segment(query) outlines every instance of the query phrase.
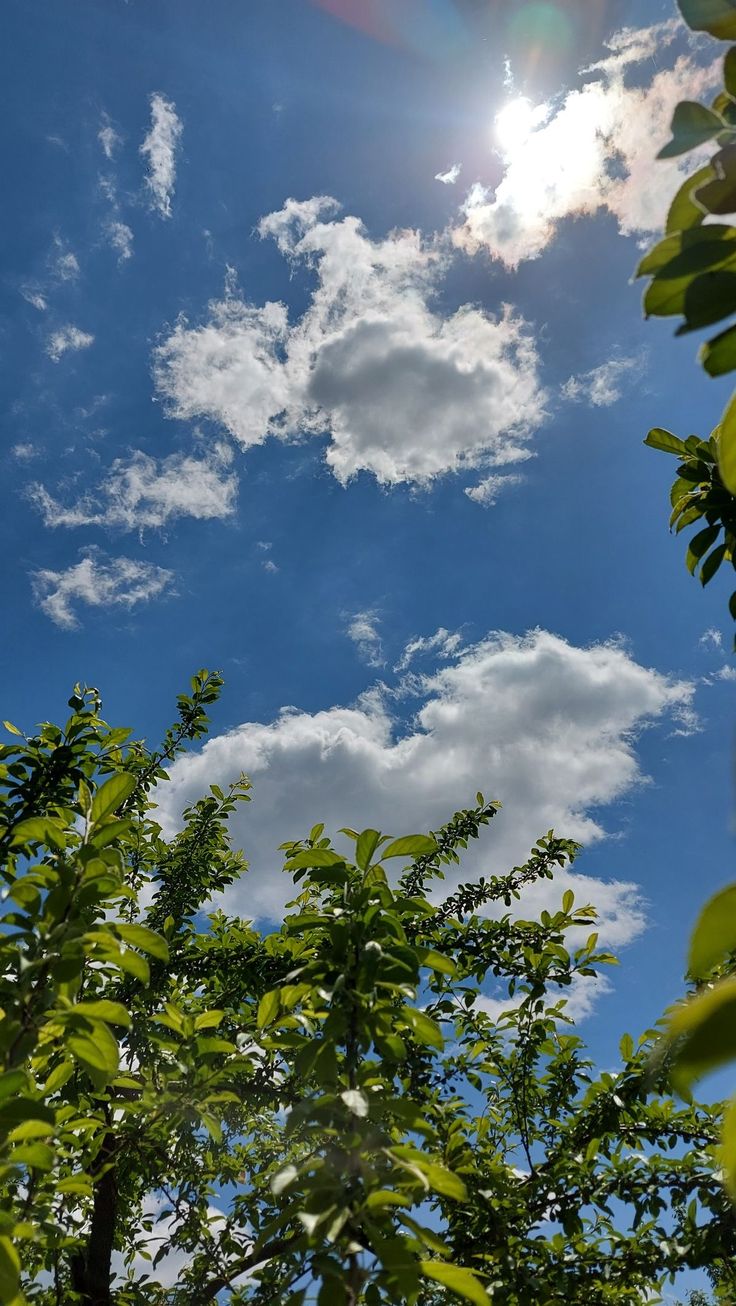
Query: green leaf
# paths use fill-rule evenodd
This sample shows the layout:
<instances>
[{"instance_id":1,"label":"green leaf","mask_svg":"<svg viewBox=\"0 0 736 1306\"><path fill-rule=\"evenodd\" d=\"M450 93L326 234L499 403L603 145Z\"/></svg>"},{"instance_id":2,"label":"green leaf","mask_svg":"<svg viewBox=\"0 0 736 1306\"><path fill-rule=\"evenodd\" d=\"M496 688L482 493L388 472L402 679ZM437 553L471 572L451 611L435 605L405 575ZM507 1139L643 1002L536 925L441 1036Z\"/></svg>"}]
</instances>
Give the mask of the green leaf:
<instances>
[{"instance_id":1,"label":"green leaf","mask_svg":"<svg viewBox=\"0 0 736 1306\"><path fill-rule=\"evenodd\" d=\"M492 1306L491 1299L477 1277L471 1270L444 1262L424 1260L418 1264L423 1276L446 1287L458 1296L478 1306Z\"/></svg>"},{"instance_id":2,"label":"green leaf","mask_svg":"<svg viewBox=\"0 0 736 1306\"><path fill-rule=\"evenodd\" d=\"M9 1238L3 1235L0 1238L0 1302L10 1305L18 1295L20 1270L20 1261L15 1248Z\"/></svg>"},{"instance_id":3,"label":"green leaf","mask_svg":"<svg viewBox=\"0 0 736 1306\"><path fill-rule=\"evenodd\" d=\"M48 1121L34 1120L28 1120L15 1127L8 1135L9 1142L19 1142L30 1139L41 1138L46 1138L50 1136L54 1133L54 1125Z\"/></svg>"},{"instance_id":4,"label":"green leaf","mask_svg":"<svg viewBox=\"0 0 736 1306\"><path fill-rule=\"evenodd\" d=\"M663 428L653 428L648 433L643 444L658 450L686 457L687 452L684 441Z\"/></svg>"},{"instance_id":5,"label":"green leaf","mask_svg":"<svg viewBox=\"0 0 736 1306\"><path fill-rule=\"evenodd\" d=\"M713 377L722 375L736 368L736 326L731 326L702 345L699 354L700 362L707 373Z\"/></svg>"},{"instance_id":6,"label":"green leaf","mask_svg":"<svg viewBox=\"0 0 736 1306\"><path fill-rule=\"evenodd\" d=\"M90 822L94 824L100 821L118 809L125 800L132 793L136 786L136 780L134 776L128 773L119 773L114 775L99 788L93 798L90 813Z\"/></svg>"},{"instance_id":7,"label":"green leaf","mask_svg":"<svg viewBox=\"0 0 736 1306\"><path fill-rule=\"evenodd\" d=\"M211 1010L199 1014L195 1018L194 1025L195 1031L203 1029L218 1027L224 1016L224 1012L220 1010Z\"/></svg>"},{"instance_id":8,"label":"green leaf","mask_svg":"<svg viewBox=\"0 0 736 1306\"><path fill-rule=\"evenodd\" d=\"M164 962L169 961L169 951L167 943L161 935L147 927L136 924L124 924L116 923L115 928L118 935L126 943L153 957Z\"/></svg>"},{"instance_id":9,"label":"green leaf","mask_svg":"<svg viewBox=\"0 0 736 1306\"><path fill-rule=\"evenodd\" d=\"M102 1075L108 1078L117 1074L119 1066L119 1051L117 1043L105 1025L99 1023L90 1035L71 1035L67 1041L68 1049L85 1070L92 1072L94 1079Z\"/></svg>"},{"instance_id":10,"label":"green leaf","mask_svg":"<svg viewBox=\"0 0 736 1306\"><path fill-rule=\"evenodd\" d=\"M725 1112L722 1124L720 1158L721 1167L723 1171L725 1185L732 1199L736 1202L736 1099L732 1099Z\"/></svg>"},{"instance_id":11,"label":"green leaf","mask_svg":"<svg viewBox=\"0 0 736 1306\"><path fill-rule=\"evenodd\" d=\"M686 1085L736 1056L736 977L730 977L697 995L674 1010L669 1020L669 1037L675 1041L674 1076L677 1084Z\"/></svg>"},{"instance_id":12,"label":"green leaf","mask_svg":"<svg viewBox=\"0 0 736 1306\"><path fill-rule=\"evenodd\" d=\"M696 534L689 543L686 558L686 565L691 574L695 572L698 562L716 540L721 530L720 523L706 528Z\"/></svg>"},{"instance_id":13,"label":"green leaf","mask_svg":"<svg viewBox=\"0 0 736 1306\"><path fill-rule=\"evenodd\" d=\"M356 863L360 869L365 871L370 864L371 859L381 839L380 832L372 829L366 829L359 834L356 844Z\"/></svg>"},{"instance_id":14,"label":"green leaf","mask_svg":"<svg viewBox=\"0 0 736 1306\"><path fill-rule=\"evenodd\" d=\"M715 548L708 556L703 563L700 573L700 580L704 587L712 578L720 566L725 556L727 547L725 543Z\"/></svg>"},{"instance_id":15,"label":"green leaf","mask_svg":"<svg viewBox=\"0 0 736 1306\"><path fill-rule=\"evenodd\" d=\"M709 213L721 216L733 214L736 210L736 146L728 145L716 153L710 161L712 176L700 183L694 197L698 203Z\"/></svg>"},{"instance_id":16,"label":"green leaf","mask_svg":"<svg viewBox=\"0 0 736 1306\"><path fill-rule=\"evenodd\" d=\"M718 430L718 466L722 481L732 495L736 495L736 394L729 401L722 418Z\"/></svg>"},{"instance_id":17,"label":"green leaf","mask_svg":"<svg viewBox=\"0 0 736 1306\"><path fill-rule=\"evenodd\" d=\"M29 1167L45 1171L51 1170L55 1161L55 1154L52 1148L42 1142L33 1142L14 1148L11 1157L13 1163L19 1163Z\"/></svg>"},{"instance_id":18,"label":"green leaf","mask_svg":"<svg viewBox=\"0 0 736 1306\"><path fill-rule=\"evenodd\" d=\"M345 858L329 849L315 848L301 851L286 861L285 869L289 871L296 869L341 866L345 866Z\"/></svg>"},{"instance_id":19,"label":"green leaf","mask_svg":"<svg viewBox=\"0 0 736 1306\"><path fill-rule=\"evenodd\" d=\"M448 1169L437 1164L420 1162L420 1167L433 1191L452 1200L461 1201L467 1201L467 1189L461 1178Z\"/></svg>"},{"instance_id":20,"label":"green leaf","mask_svg":"<svg viewBox=\"0 0 736 1306\"><path fill-rule=\"evenodd\" d=\"M661 159L673 157L687 152L703 144L717 136L723 130L725 125L721 117L706 107L694 101L683 101L676 106L671 126L673 139L661 149L657 157Z\"/></svg>"},{"instance_id":21,"label":"green leaf","mask_svg":"<svg viewBox=\"0 0 736 1306\"><path fill-rule=\"evenodd\" d=\"M444 1039L439 1025L424 1013L412 1008L406 1008L403 1013L405 1021L411 1028L416 1038L423 1044L434 1047L441 1051L444 1047Z\"/></svg>"},{"instance_id":22,"label":"green leaf","mask_svg":"<svg viewBox=\"0 0 736 1306\"><path fill-rule=\"evenodd\" d=\"M668 212L666 223L666 233L670 235L702 224L705 216L705 210L699 202L697 195L698 188L714 178L714 174L711 165L707 165L686 179L675 195Z\"/></svg>"},{"instance_id":23,"label":"green leaf","mask_svg":"<svg viewBox=\"0 0 736 1306\"><path fill-rule=\"evenodd\" d=\"M723 72L723 77L725 89L732 98L736 98L736 47L731 47L726 53L724 57Z\"/></svg>"},{"instance_id":24,"label":"green leaf","mask_svg":"<svg viewBox=\"0 0 736 1306\"><path fill-rule=\"evenodd\" d=\"M677 0L685 22L695 31L706 31L718 39L729 40L736 40L736 0Z\"/></svg>"},{"instance_id":25,"label":"green leaf","mask_svg":"<svg viewBox=\"0 0 736 1306\"><path fill-rule=\"evenodd\" d=\"M723 269L711 270L701 276L695 277L685 289L681 308L673 310L683 313L686 322L677 329L677 336L710 325L732 315L736 310L736 273L731 262L731 270ZM655 281L654 286L660 284Z\"/></svg>"},{"instance_id":26,"label":"green leaf","mask_svg":"<svg viewBox=\"0 0 736 1306\"><path fill-rule=\"evenodd\" d=\"M258 1008L256 1022L258 1028L260 1029L272 1023L276 1018L279 1013L281 1006L280 992L277 988L264 994L259 1003Z\"/></svg>"},{"instance_id":27,"label":"green leaf","mask_svg":"<svg viewBox=\"0 0 736 1306\"><path fill-rule=\"evenodd\" d=\"M76 1004L68 1011L59 1014L65 1017L79 1015L93 1019L104 1021L108 1023L128 1027L132 1024L130 1014L123 1004L105 999L99 1000L83 1001Z\"/></svg>"},{"instance_id":28,"label":"green leaf","mask_svg":"<svg viewBox=\"0 0 736 1306\"><path fill-rule=\"evenodd\" d=\"M9 1097L17 1094L20 1090L28 1087L28 1078L27 1073L18 1069L14 1069L0 1075L0 1101Z\"/></svg>"},{"instance_id":29,"label":"green leaf","mask_svg":"<svg viewBox=\"0 0 736 1306\"><path fill-rule=\"evenodd\" d=\"M437 844L435 839L430 836L419 834L401 837L393 841L383 850L381 860L396 857L416 858L422 856L430 856L437 852Z\"/></svg>"},{"instance_id":30,"label":"green leaf","mask_svg":"<svg viewBox=\"0 0 736 1306\"><path fill-rule=\"evenodd\" d=\"M450 958L443 955L432 949L424 948L417 948L417 954L421 965L428 967L435 971L451 976L457 975L457 968L455 962Z\"/></svg>"},{"instance_id":31,"label":"green leaf","mask_svg":"<svg viewBox=\"0 0 736 1306\"><path fill-rule=\"evenodd\" d=\"M628 1062L632 1058L634 1051L634 1042L630 1034L624 1034L620 1041L619 1048L621 1057L624 1062Z\"/></svg>"},{"instance_id":32,"label":"green leaf","mask_svg":"<svg viewBox=\"0 0 736 1306\"><path fill-rule=\"evenodd\" d=\"M731 884L711 897L702 910L691 936L688 957L688 973L696 980L704 979L716 964L720 963L731 953L736 951L736 884Z\"/></svg>"}]
</instances>

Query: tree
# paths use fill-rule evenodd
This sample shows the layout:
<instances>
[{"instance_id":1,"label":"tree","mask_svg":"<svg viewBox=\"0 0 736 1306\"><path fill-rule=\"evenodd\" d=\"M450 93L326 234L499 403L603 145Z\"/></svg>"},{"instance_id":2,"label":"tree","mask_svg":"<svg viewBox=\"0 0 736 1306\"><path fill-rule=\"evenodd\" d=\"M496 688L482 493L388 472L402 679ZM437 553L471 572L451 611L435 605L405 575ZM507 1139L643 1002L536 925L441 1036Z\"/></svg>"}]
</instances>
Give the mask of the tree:
<instances>
[{"instance_id":1,"label":"tree","mask_svg":"<svg viewBox=\"0 0 736 1306\"><path fill-rule=\"evenodd\" d=\"M154 788L181 747L202 735L221 680L202 671L179 701L179 718L156 753L103 722L97 691L75 688L65 726L44 725L29 739L7 722L14 739L0 751L0 837L5 888L0 948L0 1303L192 1306L211 1301L287 1304L498 1302L634 1303L683 1266L718 1266L731 1281L736 1223L713 1166L719 1112L706 1106L676 1104L649 1068L652 1035L622 1040L620 1069L597 1076L566 1012L565 995L611 961L590 932L595 913L565 893L558 911L519 919L524 890L575 858L577 846L550 833L538 842L526 865L439 894L443 871L497 814L498 804L479 799L435 834L390 839L371 829L341 832L346 850L336 851L320 826L282 849L296 892L281 930L268 931L218 911L202 917L208 899L247 869L227 840L227 818L250 788L242 777L226 793L217 787L185 813L182 832L167 840L155 820ZM161 1280L161 1266L172 1250L187 1260L173 1285Z\"/></svg>"}]
</instances>

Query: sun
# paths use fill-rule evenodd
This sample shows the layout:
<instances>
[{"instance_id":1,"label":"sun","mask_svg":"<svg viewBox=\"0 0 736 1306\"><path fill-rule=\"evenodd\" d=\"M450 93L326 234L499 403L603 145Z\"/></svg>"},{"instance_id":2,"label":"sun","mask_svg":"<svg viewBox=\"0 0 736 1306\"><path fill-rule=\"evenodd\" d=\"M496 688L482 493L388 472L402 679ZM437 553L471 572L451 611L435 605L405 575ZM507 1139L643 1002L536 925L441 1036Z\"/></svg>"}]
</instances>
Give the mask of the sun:
<instances>
[{"instance_id":1,"label":"sun","mask_svg":"<svg viewBox=\"0 0 736 1306\"><path fill-rule=\"evenodd\" d=\"M527 97L517 97L504 105L494 117L494 134L496 142L503 154L510 155L525 144L535 129L547 115L547 105L534 106Z\"/></svg>"}]
</instances>

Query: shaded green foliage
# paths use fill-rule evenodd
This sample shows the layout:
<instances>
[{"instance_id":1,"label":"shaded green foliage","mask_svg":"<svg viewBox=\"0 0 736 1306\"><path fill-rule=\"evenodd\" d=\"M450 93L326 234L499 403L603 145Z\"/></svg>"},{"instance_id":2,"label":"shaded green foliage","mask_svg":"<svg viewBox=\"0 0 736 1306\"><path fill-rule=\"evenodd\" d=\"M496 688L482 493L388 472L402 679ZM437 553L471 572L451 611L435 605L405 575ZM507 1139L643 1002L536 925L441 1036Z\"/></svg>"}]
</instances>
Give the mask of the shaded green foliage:
<instances>
[{"instance_id":1,"label":"shaded green foliage","mask_svg":"<svg viewBox=\"0 0 736 1306\"><path fill-rule=\"evenodd\" d=\"M319 825L282 849L295 894L280 929L268 929L207 907L208 901L247 870L226 836L228 817L249 796L247 780L211 792L184 813L181 832L165 837L151 800L168 763L206 728L206 708L219 692L220 679L202 672L179 702L179 718L156 753L103 722L95 690L76 690L65 726L44 725L29 739L10 725L12 741L0 751L0 833L4 887L0 946L0 1303L193 1306L209 1301L336 1304L498 1302L635 1303L685 1266L731 1266L736 1224L714 1166L718 1111L670 1098L664 1075L651 1083L651 1036L623 1039L618 1070L597 1075L566 1012L565 999L614 959L598 947L593 910L562 894L559 909L524 918L523 893L575 859L577 845L548 833L522 867L464 883L443 898L441 878L498 813L483 797L437 832L393 839L372 829L343 831L335 847ZM180 1266L174 1282L160 1272L174 1252Z\"/></svg>"}]
</instances>

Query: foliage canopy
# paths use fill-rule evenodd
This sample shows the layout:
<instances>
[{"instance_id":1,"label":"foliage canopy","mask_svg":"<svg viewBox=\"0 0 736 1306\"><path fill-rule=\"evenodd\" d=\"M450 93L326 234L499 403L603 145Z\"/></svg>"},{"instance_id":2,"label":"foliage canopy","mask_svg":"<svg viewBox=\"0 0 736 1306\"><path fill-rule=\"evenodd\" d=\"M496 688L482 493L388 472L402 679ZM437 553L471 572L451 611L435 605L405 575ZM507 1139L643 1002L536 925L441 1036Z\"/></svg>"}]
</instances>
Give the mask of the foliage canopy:
<instances>
[{"instance_id":1,"label":"foliage canopy","mask_svg":"<svg viewBox=\"0 0 736 1306\"><path fill-rule=\"evenodd\" d=\"M215 786L185 813L179 834L163 837L151 793L184 743L201 737L221 680L202 671L179 701L179 718L156 753L104 723L96 690L75 689L65 726L44 725L28 739L14 726L0 757L3 902L0 939L0 1303L191 1306L209 1301L289 1304L499 1302L633 1303L684 1266L729 1267L736 1245L734 1216L714 1167L718 1112L670 1098L663 1073L651 1083L650 1036L623 1039L618 1070L597 1075L565 1011L565 998L613 959L598 948L593 911L565 892L558 910L522 919L523 892L575 858L578 846L548 833L520 867L439 893L442 873L496 816L498 804L479 799L436 833L391 839L374 830L344 830L338 851L319 826L282 848L295 895L280 929L263 929L218 911L202 916L207 901L247 869L227 840L227 818L250 794L242 777L226 792Z\"/></svg>"}]
</instances>

